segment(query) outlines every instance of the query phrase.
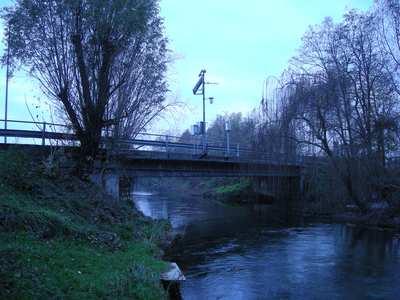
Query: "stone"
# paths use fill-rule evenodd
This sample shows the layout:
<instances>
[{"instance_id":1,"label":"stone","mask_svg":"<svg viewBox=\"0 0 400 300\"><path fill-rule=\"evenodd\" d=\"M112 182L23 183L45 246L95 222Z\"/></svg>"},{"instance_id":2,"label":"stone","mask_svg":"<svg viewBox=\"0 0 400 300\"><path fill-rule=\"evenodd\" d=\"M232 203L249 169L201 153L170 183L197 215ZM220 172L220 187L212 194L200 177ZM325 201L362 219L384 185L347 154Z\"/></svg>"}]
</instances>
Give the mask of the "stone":
<instances>
[{"instance_id":1,"label":"stone","mask_svg":"<svg viewBox=\"0 0 400 300\"><path fill-rule=\"evenodd\" d=\"M165 272L161 274L160 279L166 281L175 281L173 282L180 281L185 281L186 279L184 275L176 263L172 262L170 262L169 265L168 270Z\"/></svg>"}]
</instances>

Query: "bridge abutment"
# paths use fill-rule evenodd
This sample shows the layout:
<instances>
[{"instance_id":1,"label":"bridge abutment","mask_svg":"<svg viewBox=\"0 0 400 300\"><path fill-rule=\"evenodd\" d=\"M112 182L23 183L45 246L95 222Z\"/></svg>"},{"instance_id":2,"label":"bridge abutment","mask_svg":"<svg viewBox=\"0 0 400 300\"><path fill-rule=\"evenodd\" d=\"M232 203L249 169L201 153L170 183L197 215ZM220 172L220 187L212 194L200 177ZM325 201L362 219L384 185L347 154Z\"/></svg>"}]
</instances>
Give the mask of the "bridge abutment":
<instances>
[{"instance_id":1,"label":"bridge abutment","mask_svg":"<svg viewBox=\"0 0 400 300\"><path fill-rule=\"evenodd\" d=\"M109 195L115 200L119 200L120 196L120 174L118 173L100 172L102 173L96 173L91 175L90 177L91 181L99 186Z\"/></svg>"},{"instance_id":2,"label":"bridge abutment","mask_svg":"<svg viewBox=\"0 0 400 300\"><path fill-rule=\"evenodd\" d=\"M134 185L135 181L135 177L131 176L127 176L119 172L113 171L115 172L108 172L96 173L91 175L91 181L99 186L109 195L116 201L122 200L130 198L130 194Z\"/></svg>"}]
</instances>

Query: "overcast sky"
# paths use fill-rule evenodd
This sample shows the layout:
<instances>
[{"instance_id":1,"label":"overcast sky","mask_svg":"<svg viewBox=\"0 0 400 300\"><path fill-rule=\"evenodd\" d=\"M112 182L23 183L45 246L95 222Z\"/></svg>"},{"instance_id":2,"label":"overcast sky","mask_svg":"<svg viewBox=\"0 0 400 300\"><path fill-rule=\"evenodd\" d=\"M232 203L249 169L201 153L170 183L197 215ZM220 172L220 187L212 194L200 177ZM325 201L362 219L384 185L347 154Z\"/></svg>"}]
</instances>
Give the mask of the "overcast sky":
<instances>
[{"instance_id":1,"label":"overcast sky","mask_svg":"<svg viewBox=\"0 0 400 300\"><path fill-rule=\"evenodd\" d=\"M201 96L193 96L191 91L198 78L198 74L201 69L207 69L207 81L218 82L218 85L208 86L207 97L216 97L213 105L207 105L207 121L212 121L216 115L228 112L241 112L245 114L257 107L262 95L263 82L269 76L279 76L286 67L290 58L295 54L300 45L302 36L309 26L319 23L327 16L331 16L335 21L339 21L346 10L352 8L367 10L372 4L373 0L337 0L333 1L317 0L187 0L161 0L161 14L165 21L166 34L170 41L170 48L175 59L168 76L172 96L187 104L187 108L179 113L175 119L160 123L156 128L161 131L169 129L182 131L193 123L201 119ZM40 97L37 86L27 77L19 73L10 84L9 104L9 118L26 119L30 118L25 102L36 103L35 97ZM4 117L5 71L0 72L0 117ZM37 114L45 105L42 97L41 108L37 109L31 105L33 114ZM1 6L8 5L12 1L0 0Z\"/></svg>"}]
</instances>

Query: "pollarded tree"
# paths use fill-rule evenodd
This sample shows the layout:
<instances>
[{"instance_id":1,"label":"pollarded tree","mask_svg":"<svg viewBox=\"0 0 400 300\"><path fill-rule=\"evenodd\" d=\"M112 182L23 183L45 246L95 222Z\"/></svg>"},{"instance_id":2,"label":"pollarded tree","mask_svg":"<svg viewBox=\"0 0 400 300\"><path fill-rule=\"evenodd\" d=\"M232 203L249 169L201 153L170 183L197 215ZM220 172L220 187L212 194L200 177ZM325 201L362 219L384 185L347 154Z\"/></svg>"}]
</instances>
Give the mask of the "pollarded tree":
<instances>
[{"instance_id":1,"label":"pollarded tree","mask_svg":"<svg viewBox=\"0 0 400 300\"><path fill-rule=\"evenodd\" d=\"M15 65L28 67L32 76L38 80L45 94L64 112L71 124L80 142L83 157L96 158L101 141L103 129L112 125L120 130L115 130L116 134L130 136L158 111L162 109L167 89L164 77L167 61L166 39L163 35L163 25L159 15L158 0L16 0L13 6L4 9L2 18L6 21L11 56Z\"/></svg>"}]
</instances>

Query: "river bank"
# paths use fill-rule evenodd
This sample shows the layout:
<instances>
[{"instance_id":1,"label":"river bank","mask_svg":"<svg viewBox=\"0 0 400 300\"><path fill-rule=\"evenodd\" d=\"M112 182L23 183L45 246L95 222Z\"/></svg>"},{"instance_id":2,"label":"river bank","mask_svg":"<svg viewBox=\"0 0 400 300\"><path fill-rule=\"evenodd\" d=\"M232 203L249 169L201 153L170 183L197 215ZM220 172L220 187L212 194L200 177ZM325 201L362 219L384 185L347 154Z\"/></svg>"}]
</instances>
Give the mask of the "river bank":
<instances>
[{"instance_id":1,"label":"river bank","mask_svg":"<svg viewBox=\"0 0 400 300\"><path fill-rule=\"evenodd\" d=\"M361 214L350 212L346 212L335 214L330 217L332 222L349 224L360 227L377 228L383 230L389 230L393 231L400 232L400 216L394 215L388 211L373 211L366 214Z\"/></svg>"},{"instance_id":2,"label":"river bank","mask_svg":"<svg viewBox=\"0 0 400 300\"><path fill-rule=\"evenodd\" d=\"M363 213L353 205L333 205L330 207L326 207L322 210L316 209L315 202L310 202L303 199L301 206L297 206L292 213L294 216L308 219L315 222L323 220L333 223L344 223L362 227L377 228L400 232L400 212L381 205L372 205L368 212ZM235 180L237 181L228 182L204 193L207 198L213 198L227 204L236 205L259 204L269 204L273 203L273 198L259 193L254 190L250 180Z\"/></svg>"},{"instance_id":3,"label":"river bank","mask_svg":"<svg viewBox=\"0 0 400 300\"><path fill-rule=\"evenodd\" d=\"M237 205L252 204L256 203L261 204L268 204L272 202L272 198L273 197L256 192L253 188L251 180L243 178L209 178L173 178L149 179L139 180L135 188L138 190L145 190L147 189L162 194L167 194L171 197L175 196L179 197L183 195L188 196L202 197L206 199L213 199L222 202L226 204Z\"/></svg>"},{"instance_id":4,"label":"river bank","mask_svg":"<svg viewBox=\"0 0 400 300\"><path fill-rule=\"evenodd\" d=\"M162 252L161 247L165 241L169 227L167 221L156 221L144 216L135 209L130 201L114 201L97 186L58 170L53 162L41 161L35 164L27 153L19 153L10 150L0 153L0 299L32 299L55 298L84 299L112 298L159 299L166 296L160 284L160 273L165 270L166 264L161 260Z\"/></svg>"},{"instance_id":5,"label":"river bank","mask_svg":"<svg viewBox=\"0 0 400 300\"><path fill-rule=\"evenodd\" d=\"M165 178L161 179L151 179L139 180L136 188L139 190L146 190L146 188L157 193L170 195L168 197L180 197L184 195L187 197L200 197L207 201L211 200L220 202L226 205L240 206L253 205L265 205L272 204L274 200L271 196L261 194L253 189L251 180L236 178ZM362 213L353 206L345 205L343 200L339 201L317 200L313 197L309 195L302 195L301 206L297 205L292 213L293 217L297 219L302 218L316 222L320 221L333 223L352 224L358 226L365 227L386 229L400 232L400 213L392 210L376 208L371 209L368 213Z\"/></svg>"}]
</instances>

